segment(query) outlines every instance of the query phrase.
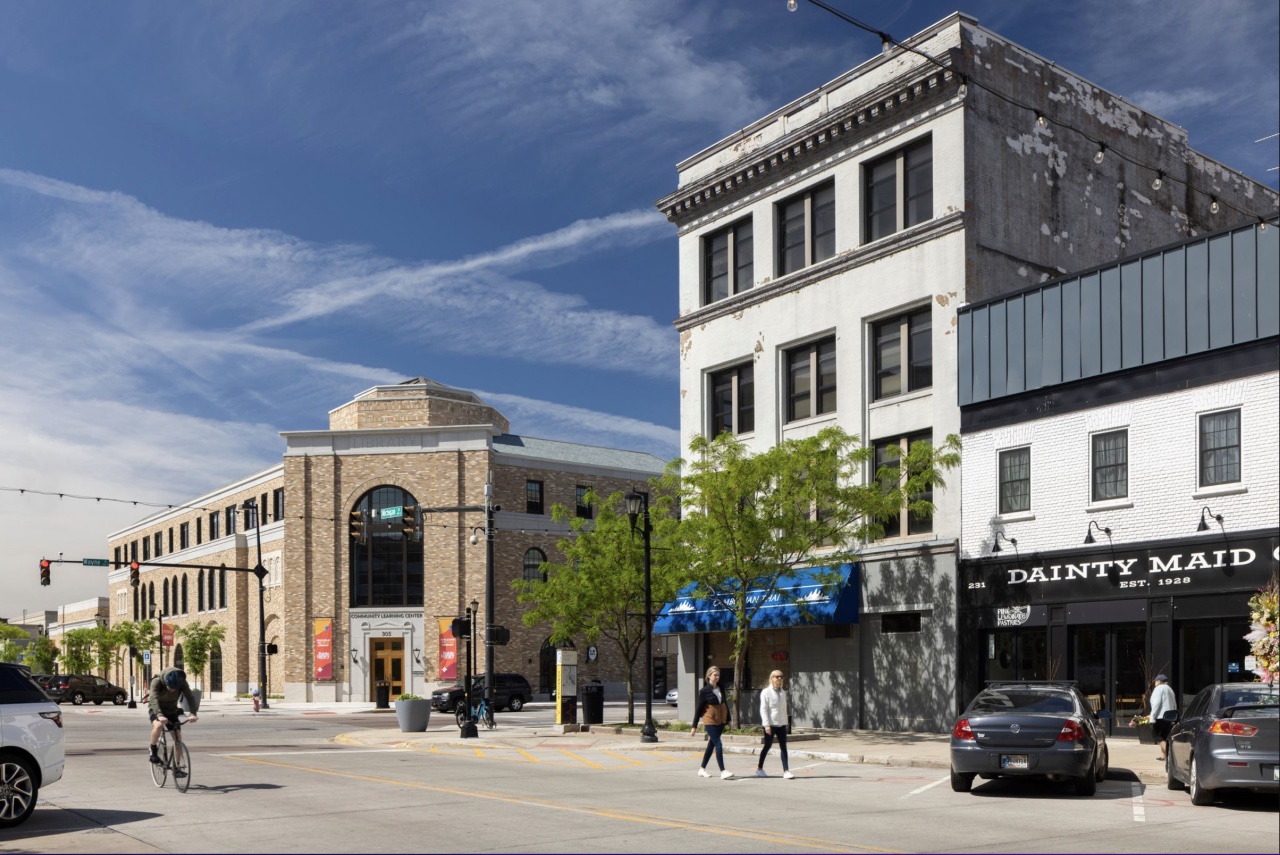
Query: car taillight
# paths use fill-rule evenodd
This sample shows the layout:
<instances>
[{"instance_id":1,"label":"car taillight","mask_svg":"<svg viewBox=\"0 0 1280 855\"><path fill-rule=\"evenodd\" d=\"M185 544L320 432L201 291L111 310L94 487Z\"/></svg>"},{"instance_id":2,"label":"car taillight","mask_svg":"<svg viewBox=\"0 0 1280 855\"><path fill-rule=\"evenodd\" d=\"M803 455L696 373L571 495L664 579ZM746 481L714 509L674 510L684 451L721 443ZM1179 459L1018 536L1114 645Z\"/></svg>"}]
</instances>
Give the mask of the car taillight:
<instances>
[{"instance_id":1,"label":"car taillight","mask_svg":"<svg viewBox=\"0 0 1280 855\"><path fill-rule=\"evenodd\" d=\"M1208 728L1209 733L1235 736L1240 737L1250 737L1256 735L1258 728L1254 726L1223 719L1219 719L1214 721Z\"/></svg>"},{"instance_id":2,"label":"car taillight","mask_svg":"<svg viewBox=\"0 0 1280 855\"><path fill-rule=\"evenodd\" d=\"M956 722L953 729L952 736L958 739L976 739L967 719L963 718Z\"/></svg>"},{"instance_id":3,"label":"car taillight","mask_svg":"<svg viewBox=\"0 0 1280 855\"><path fill-rule=\"evenodd\" d=\"M1062 729L1057 737L1057 741L1079 741L1083 740L1085 735L1084 730L1079 723L1073 720L1065 721Z\"/></svg>"},{"instance_id":4,"label":"car taillight","mask_svg":"<svg viewBox=\"0 0 1280 855\"><path fill-rule=\"evenodd\" d=\"M59 728L63 727L62 717L60 711L56 711L54 712L41 712L40 715L44 718L53 721Z\"/></svg>"}]
</instances>

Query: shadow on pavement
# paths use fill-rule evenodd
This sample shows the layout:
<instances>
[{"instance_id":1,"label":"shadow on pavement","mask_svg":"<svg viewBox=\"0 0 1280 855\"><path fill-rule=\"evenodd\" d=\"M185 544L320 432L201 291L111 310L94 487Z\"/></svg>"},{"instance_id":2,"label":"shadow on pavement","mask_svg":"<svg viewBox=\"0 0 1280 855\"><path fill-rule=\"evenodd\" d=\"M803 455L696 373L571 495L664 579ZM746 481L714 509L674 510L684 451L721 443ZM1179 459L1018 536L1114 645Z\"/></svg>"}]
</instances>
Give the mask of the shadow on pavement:
<instances>
[{"instance_id":1,"label":"shadow on pavement","mask_svg":"<svg viewBox=\"0 0 1280 855\"><path fill-rule=\"evenodd\" d=\"M249 783L247 784L232 784L220 786L203 786L195 783L188 792L197 792L219 794L225 794L233 792L251 790L268 790L283 789L283 785L263 783Z\"/></svg>"},{"instance_id":2,"label":"shadow on pavement","mask_svg":"<svg viewBox=\"0 0 1280 855\"><path fill-rule=\"evenodd\" d=\"M155 818L162 815L154 812L89 809L73 810L38 804L36 809L26 822L13 828L0 830L0 844L23 839L123 825ZM6 851L14 851L5 846Z\"/></svg>"}]
</instances>

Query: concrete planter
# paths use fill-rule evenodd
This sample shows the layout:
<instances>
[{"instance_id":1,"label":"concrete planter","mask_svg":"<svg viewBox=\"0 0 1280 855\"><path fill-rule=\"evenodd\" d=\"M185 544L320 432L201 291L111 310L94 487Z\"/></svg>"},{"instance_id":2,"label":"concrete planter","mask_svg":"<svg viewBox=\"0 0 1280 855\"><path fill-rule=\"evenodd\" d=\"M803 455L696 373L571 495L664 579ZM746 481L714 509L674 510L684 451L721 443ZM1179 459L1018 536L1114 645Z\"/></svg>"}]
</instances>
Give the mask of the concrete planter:
<instances>
[{"instance_id":1,"label":"concrete planter","mask_svg":"<svg viewBox=\"0 0 1280 855\"><path fill-rule=\"evenodd\" d=\"M431 701L427 699L414 699L404 700L395 700L395 711L401 732L423 732L427 730L431 711Z\"/></svg>"}]
</instances>

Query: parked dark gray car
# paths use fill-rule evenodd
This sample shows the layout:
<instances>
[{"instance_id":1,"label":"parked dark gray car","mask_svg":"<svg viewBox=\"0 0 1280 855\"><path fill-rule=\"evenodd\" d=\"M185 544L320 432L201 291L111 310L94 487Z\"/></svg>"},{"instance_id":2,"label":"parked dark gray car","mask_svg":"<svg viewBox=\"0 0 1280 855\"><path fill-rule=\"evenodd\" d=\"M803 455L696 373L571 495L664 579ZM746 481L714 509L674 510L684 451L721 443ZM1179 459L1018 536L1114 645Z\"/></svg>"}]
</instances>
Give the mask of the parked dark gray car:
<instances>
[{"instance_id":1,"label":"parked dark gray car","mask_svg":"<svg viewBox=\"0 0 1280 855\"><path fill-rule=\"evenodd\" d=\"M1261 683L1225 683L1211 685L1201 690L1181 713L1171 710L1165 717L1174 721L1169 737L1167 757L1167 785L1174 790L1189 789L1192 803L1196 805L1212 805L1220 789L1242 789L1268 793L1280 793L1280 687Z\"/></svg>"},{"instance_id":2,"label":"parked dark gray car","mask_svg":"<svg viewBox=\"0 0 1280 855\"><path fill-rule=\"evenodd\" d=\"M953 791L970 792L975 775L987 779L1006 776L1042 776L1054 780L1072 780L1078 795L1092 796L1108 771L1109 758L1103 722L1110 712L1093 713L1092 707L1071 681L1004 681L990 683L977 695L954 725L950 743L951 781Z\"/></svg>"}]
</instances>

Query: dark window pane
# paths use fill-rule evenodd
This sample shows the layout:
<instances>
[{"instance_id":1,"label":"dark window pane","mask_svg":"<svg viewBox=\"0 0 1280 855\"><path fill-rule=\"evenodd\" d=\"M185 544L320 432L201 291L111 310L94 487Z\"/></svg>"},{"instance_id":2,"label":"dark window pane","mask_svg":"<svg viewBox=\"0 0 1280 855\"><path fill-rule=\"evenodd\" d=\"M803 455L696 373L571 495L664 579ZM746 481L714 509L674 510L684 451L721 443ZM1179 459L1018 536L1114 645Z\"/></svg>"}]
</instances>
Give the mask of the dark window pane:
<instances>
[{"instance_id":1,"label":"dark window pane","mask_svg":"<svg viewBox=\"0 0 1280 855\"><path fill-rule=\"evenodd\" d=\"M813 195L813 242L812 261L815 263L831 257L835 254L835 194L834 185L830 184L815 191Z\"/></svg>"},{"instance_id":2,"label":"dark window pane","mask_svg":"<svg viewBox=\"0 0 1280 855\"><path fill-rule=\"evenodd\" d=\"M790 352L788 356L789 402L788 421L807 418L812 414L810 405L811 389L810 350L804 349Z\"/></svg>"},{"instance_id":3,"label":"dark window pane","mask_svg":"<svg viewBox=\"0 0 1280 855\"><path fill-rule=\"evenodd\" d=\"M538 480L526 480L526 513L540 515L544 513L543 496L543 482Z\"/></svg>"},{"instance_id":4,"label":"dark window pane","mask_svg":"<svg viewBox=\"0 0 1280 855\"><path fill-rule=\"evenodd\" d=\"M754 280L753 267L753 237L752 226L750 222L746 222L736 227L735 234L734 260L735 264L735 293L740 293L751 288Z\"/></svg>"},{"instance_id":5,"label":"dark window pane","mask_svg":"<svg viewBox=\"0 0 1280 855\"><path fill-rule=\"evenodd\" d=\"M749 364L738 369L738 388L737 392L738 400L738 433L746 433L754 431L754 398L753 365Z\"/></svg>"},{"instance_id":6,"label":"dark window pane","mask_svg":"<svg viewBox=\"0 0 1280 855\"><path fill-rule=\"evenodd\" d=\"M805 266L805 199L803 197L783 204L780 209L779 232L779 275L783 275L799 270Z\"/></svg>"},{"instance_id":7,"label":"dark window pane","mask_svg":"<svg viewBox=\"0 0 1280 855\"><path fill-rule=\"evenodd\" d=\"M1030 457L1029 448L1021 448L999 453L999 513L1004 514L1030 510Z\"/></svg>"},{"instance_id":8,"label":"dark window pane","mask_svg":"<svg viewBox=\"0 0 1280 855\"><path fill-rule=\"evenodd\" d=\"M926 221L932 218L932 153L931 141L907 150L905 157L905 185L904 189L905 209L904 227L909 227Z\"/></svg>"},{"instance_id":9,"label":"dark window pane","mask_svg":"<svg viewBox=\"0 0 1280 855\"><path fill-rule=\"evenodd\" d=\"M1208 414L1200 418L1200 485L1205 486L1239 482L1241 478L1240 471L1240 410Z\"/></svg>"},{"instance_id":10,"label":"dark window pane","mask_svg":"<svg viewBox=\"0 0 1280 855\"><path fill-rule=\"evenodd\" d=\"M1092 436L1093 482L1092 497L1094 501L1102 501L1127 497L1127 431L1121 430Z\"/></svg>"},{"instance_id":11,"label":"dark window pane","mask_svg":"<svg viewBox=\"0 0 1280 855\"><path fill-rule=\"evenodd\" d=\"M706 239L705 254L705 302L709 303L726 298L729 294L728 285L728 273L730 232L723 232Z\"/></svg>"},{"instance_id":12,"label":"dark window pane","mask_svg":"<svg viewBox=\"0 0 1280 855\"><path fill-rule=\"evenodd\" d=\"M818 390L816 413L821 414L835 412L837 407L837 388L835 343L833 339L819 344L817 354Z\"/></svg>"},{"instance_id":13,"label":"dark window pane","mask_svg":"<svg viewBox=\"0 0 1280 855\"><path fill-rule=\"evenodd\" d=\"M876 333L875 344L876 351L875 356L876 385L875 394L877 399L896 395L902 392L901 320L896 318L891 321L879 324L875 328Z\"/></svg>"},{"instance_id":14,"label":"dark window pane","mask_svg":"<svg viewBox=\"0 0 1280 855\"><path fill-rule=\"evenodd\" d=\"M892 489L896 486L899 477L898 472L900 468L900 454L896 453L901 449L900 441L895 440L877 444L875 452L875 465L882 487L887 490ZM881 520L885 538L901 537L902 530L900 514L894 514L889 517Z\"/></svg>"},{"instance_id":15,"label":"dark window pane","mask_svg":"<svg viewBox=\"0 0 1280 855\"><path fill-rule=\"evenodd\" d=\"M711 375L711 436L716 436L726 431L733 432L733 372L727 371Z\"/></svg>"},{"instance_id":16,"label":"dark window pane","mask_svg":"<svg viewBox=\"0 0 1280 855\"><path fill-rule=\"evenodd\" d=\"M867 241L874 241L896 232L896 181L897 163L896 156L891 156L867 168L867 188L865 202L867 214L866 237Z\"/></svg>"}]
</instances>

